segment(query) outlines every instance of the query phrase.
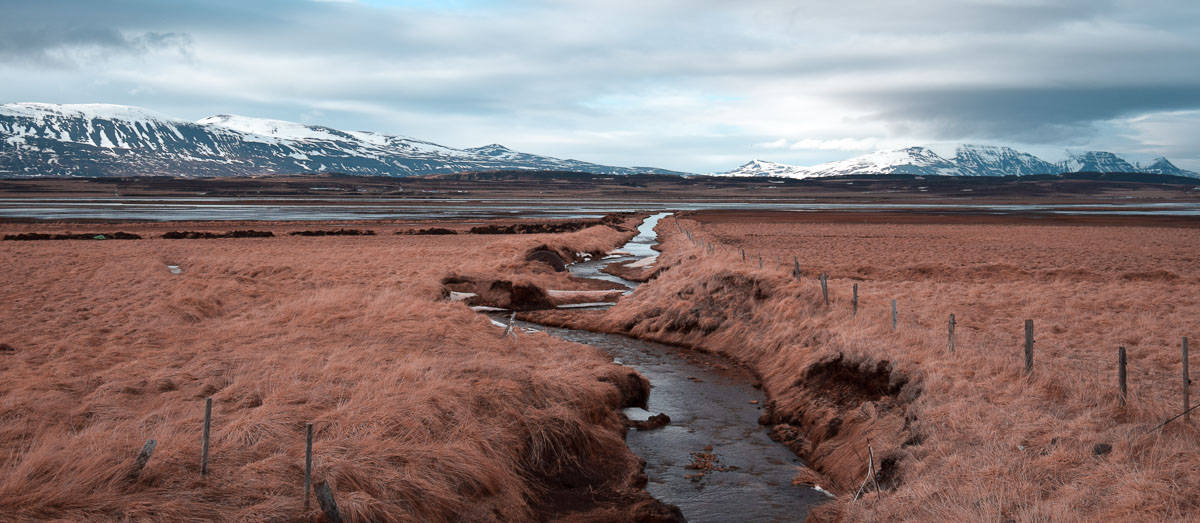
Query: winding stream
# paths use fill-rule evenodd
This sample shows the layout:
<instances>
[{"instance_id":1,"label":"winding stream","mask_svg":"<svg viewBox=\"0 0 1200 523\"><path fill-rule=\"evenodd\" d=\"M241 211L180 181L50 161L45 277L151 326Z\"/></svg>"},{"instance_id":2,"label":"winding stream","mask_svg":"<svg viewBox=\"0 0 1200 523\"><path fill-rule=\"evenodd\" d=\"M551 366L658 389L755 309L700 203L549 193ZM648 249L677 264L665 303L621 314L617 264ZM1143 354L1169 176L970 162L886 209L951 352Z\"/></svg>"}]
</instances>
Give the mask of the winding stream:
<instances>
[{"instance_id":1,"label":"winding stream","mask_svg":"<svg viewBox=\"0 0 1200 523\"><path fill-rule=\"evenodd\" d=\"M652 383L647 410L625 409L629 418L642 421L652 414L667 413L672 421L665 427L644 431L631 428L625 441L631 450L647 461L648 491L658 499L679 506L688 521L802 521L812 506L829 498L819 490L790 484L803 462L786 448L771 440L757 421L766 398L761 391L753 387L750 373L721 358L623 336L551 327L519 321L520 328L542 331L561 339L591 345L611 354L616 362L634 368ZM637 284L599 271L603 265L655 255L651 247L658 242L653 227L669 212L650 216L639 228L639 235L620 250L630 254L570 265L569 270L577 276L616 281L634 290ZM698 458L701 463L711 459L708 454L717 458L707 470L689 468Z\"/></svg>"}]
</instances>

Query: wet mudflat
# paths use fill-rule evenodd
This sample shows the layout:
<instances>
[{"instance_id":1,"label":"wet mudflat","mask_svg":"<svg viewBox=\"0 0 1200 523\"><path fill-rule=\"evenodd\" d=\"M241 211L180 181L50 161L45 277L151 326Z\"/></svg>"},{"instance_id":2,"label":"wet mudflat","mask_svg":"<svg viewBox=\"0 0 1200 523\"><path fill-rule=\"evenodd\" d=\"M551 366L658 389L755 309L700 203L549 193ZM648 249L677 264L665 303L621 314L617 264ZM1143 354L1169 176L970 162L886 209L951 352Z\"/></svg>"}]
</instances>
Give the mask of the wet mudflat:
<instances>
[{"instance_id":1,"label":"wet mudflat","mask_svg":"<svg viewBox=\"0 0 1200 523\"><path fill-rule=\"evenodd\" d=\"M648 212L665 208L682 210L785 211L805 213L837 211L871 213L899 212L916 213L939 212L978 215L1032 214L1036 215L1161 216L1200 216L1200 202L1180 202L1007 204L1003 203L838 203L803 201L744 200L740 201L666 200L623 201L619 200L541 199L532 205L528 198L486 198L256 197L36 197L0 198L0 219L79 220L222 221L424 220L481 220L511 218L532 219L592 219L619 212Z\"/></svg>"}]
</instances>

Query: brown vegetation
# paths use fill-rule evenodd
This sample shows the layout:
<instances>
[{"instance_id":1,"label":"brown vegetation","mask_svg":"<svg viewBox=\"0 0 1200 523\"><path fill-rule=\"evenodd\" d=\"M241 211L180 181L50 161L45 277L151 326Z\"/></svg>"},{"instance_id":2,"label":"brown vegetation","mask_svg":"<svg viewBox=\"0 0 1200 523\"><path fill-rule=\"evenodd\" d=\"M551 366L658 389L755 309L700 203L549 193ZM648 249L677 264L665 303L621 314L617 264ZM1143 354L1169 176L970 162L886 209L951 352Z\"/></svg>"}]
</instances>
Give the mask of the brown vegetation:
<instances>
[{"instance_id":1,"label":"brown vegetation","mask_svg":"<svg viewBox=\"0 0 1200 523\"><path fill-rule=\"evenodd\" d=\"M623 421L616 408L645 403L646 381L595 350L539 334L501 339L499 329L461 304L441 301L443 276L458 273L492 281L506 279L543 288L588 288L524 255L543 246L556 252L600 252L625 242L630 234L597 226L574 233L513 238L500 236L339 236L120 242L12 242L4 245L5 269L0 272L0 353L0 503L6 518L83 520L316 519L319 508L303 512L304 425L314 423L314 484L329 481L344 517L355 521L520 520L553 518L670 520L678 514L645 495L639 461L622 443ZM200 431L205 397L215 400L209 477L200 477ZM137 452L149 438L158 446L140 474L133 474Z\"/></svg>"},{"instance_id":2,"label":"brown vegetation","mask_svg":"<svg viewBox=\"0 0 1200 523\"><path fill-rule=\"evenodd\" d=\"M402 231L398 231L394 234L428 235L452 235L457 234L456 230L439 227L431 227L433 228L413 229Z\"/></svg>"},{"instance_id":3,"label":"brown vegetation","mask_svg":"<svg viewBox=\"0 0 1200 523\"><path fill-rule=\"evenodd\" d=\"M372 230L340 228L338 229L325 229L311 230L291 231L287 234L294 236L372 236L376 233Z\"/></svg>"},{"instance_id":4,"label":"brown vegetation","mask_svg":"<svg viewBox=\"0 0 1200 523\"><path fill-rule=\"evenodd\" d=\"M234 238L269 238L274 236L274 233L270 231L248 230L235 230L222 233L209 232L205 231L173 231L162 234L162 239L211 239Z\"/></svg>"},{"instance_id":5,"label":"brown vegetation","mask_svg":"<svg viewBox=\"0 0 1200 523\"><path fill-rule=\"evenodd\" d=\"M58 233L54 234L42 233L30 233L8 234L4 235L3 240L8 241L33 241L56 240L106 240L110 239L125 240L141 239L141 235L123 232L116 232L114 233Z\"/></svg>"},{"instance_id":6,"label":"brown vegetation","mask_svg":"<svg viewBox=\"0 0 1200 523\"><path fill-rule=\"evenodd\" d=\"M1180 337L1200 332L1200 229L1193 224L1097 226L905 223L822 223L820 216L768 212L748 220L731 213L688 213L678 221L699 238L719 245L712 256L692 245L669 218L657 227L665 239L661 264L668 268L597 320L558 315L558 323L572 323L721 353L744 363L759 374L770 401L762 422L771 425L773 435L808 459L831 483L840 500L815 511L817 518L949 520L1187 520L1200 516L1200 429L1178 421L1152 431L1157 424L1181 411ZM1116 382L1117 346L1129 349L1129 405L1119 405ZM1036 348L1033 375L1023 373L1023 320L1035 319ZM851 501L866 476L869 450L873 450L881 493L868 483L865 501ZM828 272L831 306L825 307L815 275ZM947 317L956 314L956 353L948 350ZM851 283L859 285L858 315L851 315ZM899 326L892 332L890 300L899 302ZM751 261L743 262L739 249L747 249Z\"/></svg>"}]
</instances>

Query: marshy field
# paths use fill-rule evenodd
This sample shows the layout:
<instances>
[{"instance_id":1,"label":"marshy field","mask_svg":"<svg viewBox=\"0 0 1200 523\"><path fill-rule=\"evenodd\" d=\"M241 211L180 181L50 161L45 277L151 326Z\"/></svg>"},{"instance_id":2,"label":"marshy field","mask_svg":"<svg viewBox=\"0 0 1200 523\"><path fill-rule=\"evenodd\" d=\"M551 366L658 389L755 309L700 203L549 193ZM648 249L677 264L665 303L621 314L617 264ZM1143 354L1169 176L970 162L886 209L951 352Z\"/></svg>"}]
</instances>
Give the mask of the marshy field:
<instances>
[{"instance_id":1,"label":"marshy field","mask_svg":"<svg viewBox=\"0 0 1200 523\"><path fill-rule=\"evenodd\" d=\"M1190 520L1200 517L1200 410L1163 424L1184 410L1182 339L1200 332L1200 222L1185 216L689 210L661 217L638 230L650 213L613 214L602 219L373 221L129 222L12 221L0 224L5 265L0 272L0 507L13 520L319 520L333 517L317 486L327 487L340 518L356 521L539 520L610 521L721 520L726 512L696 502L755 491L754 507L780 503L761 520ZM645 450L632 434L704 434L699 421L654 398L672 394L675 378L697 388L726 379L747 385L749 421L707 444L692 436L680 459ZM562 329L664 345L643 376L634 357L563 339ZM784 450L788 481L767 481L754 457L721 442L761 437ZM628 256L618 251L632 240L659 252L658 257ZM1032 320L1032 367L1026 367L1026 320ZM205 463L205 400L213 400ZM312 425L311 466L306 466L306 425ZM1121 347L1126 360L1124 394L1118 376ZM672 359L716 374L676 370Z\"/></svg>"}]
</instances>

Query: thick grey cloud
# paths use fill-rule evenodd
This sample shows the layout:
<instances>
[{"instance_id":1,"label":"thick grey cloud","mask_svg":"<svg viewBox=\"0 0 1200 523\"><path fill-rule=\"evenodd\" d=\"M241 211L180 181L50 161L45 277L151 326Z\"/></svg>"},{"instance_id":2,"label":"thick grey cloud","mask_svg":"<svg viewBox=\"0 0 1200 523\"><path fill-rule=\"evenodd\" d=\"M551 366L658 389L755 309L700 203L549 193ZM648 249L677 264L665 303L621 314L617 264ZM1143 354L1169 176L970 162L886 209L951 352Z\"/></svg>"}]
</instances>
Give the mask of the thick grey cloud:
<instances>
[{"instance_id":1,"label":"thick grey cloud","mask_svg":"<svg viewBox=\"0 0 1200 523\"><path fill-rule=\"evenodd\" d=\"M853 146L961 141L1025 144L1043 151L1069 147L1121 147L1145 155L1171 153L1200 169L1200 155L1190 148L1200 127L1200 40L1200 3L1159 0L936 0L920 2L824 0L752 1L457 1L153 0L0 2L0 101L103 102L139 105L189 119L227 112L405 134L461 147L497 141L530 151L616 164L649 164L684 170L723 170L765 152L753 144L790 143L798 146L770 151L774 160L806 162L841 158L857 152Z\"/></svg>"},{"instance_id":2,"label":"thick grey cloud","mask_svg":"<svg viewBox=\"0 0 1200 523\"><path fill-rule=\"evenodd\" d=\"M878 108L879 112L868 117L891 125L920 129L938 140L954 140L963 136L979 136L1023 143L1047 143L1076 144L1085 143L1101 130L1096 123L1149 113L1180 110L1200 107L1200 83L1192 85L1165 86L1031 87L1009 88L980 88L868 91L846 96L852 103L864 107Z\"/></svg>"}]
</instances>

